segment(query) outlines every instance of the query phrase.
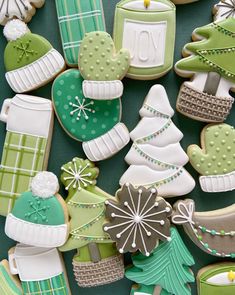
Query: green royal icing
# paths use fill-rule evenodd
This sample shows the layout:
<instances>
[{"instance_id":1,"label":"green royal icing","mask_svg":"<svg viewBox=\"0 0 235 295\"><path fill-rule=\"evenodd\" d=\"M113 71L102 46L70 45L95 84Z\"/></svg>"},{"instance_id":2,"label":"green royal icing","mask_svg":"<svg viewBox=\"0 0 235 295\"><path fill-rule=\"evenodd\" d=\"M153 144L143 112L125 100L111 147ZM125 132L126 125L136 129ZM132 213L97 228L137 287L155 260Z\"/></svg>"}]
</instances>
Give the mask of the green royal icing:
<instances>
[{"instance_id":1,"label":"green royal icing","mask_svg":"<svg viewBox=\"0 0 235 295\"><path fill-rule=\"evenodd\" d=\"M22 295L22 291L16 284L13 279L6 270L4 266L1 263L0 266L0 292L1 294L14 295Z\"/></svg>"},{"instance_id":2,"label":"green royal icing","mask_svg":"<svg viewBox=\"0 0 235 295\"><path fill-rule=\"evenodd\" d=\"M33 196L31 192L24 192L15 203L15 205L11 213L16 217L25 221L37 224L48 225L48 226L53 225L60 225L65 223L65 219L63 207L55 196L48 198L41 198Z\"/></svg>"},{"instance_id":3,"label":"green royal icing","mask_svg":"<svg viewBox=\"0 0 235 295\"><path fill-rule=\"evenodd\" d=\"M108 100L92 100L83 96L82 85L83 79L79 71L74 69L70 69L62 74L54 81L52 93L55 111L60 122L65 130L70 136L79 141L88 141L98 137L106 133L110 130L120 121L121 111L121 103L120 99ZM83 105L83 111L81 108Z\"/></svg>"},{"instance_id":4,"label":"green royal icing","mask_svg":"<svg viewBox=\"0 0 235 295\"><path fill-rule=\"evenodd\" d=\"M30 33L28 33L23 36L15 41L10 41L7 45L4 54L4 60L6 71L11 71L28 65L34 62L49 52L52 48L51 44L44 38L42 36ZM11 57L14 56L14 58Z\"/></svg>"},{"instance_id":5,"label":"green royal icing","mask_svg":"<svg viewBox=\"0 0 235 295\"><path fill-rule=\"evenodd\" d=\"M79 67L82 75L84 79L89 80L105 81L120 80L125 76L128 70L130 63L130 56L129 51L125 49L121 49L117 54L115 48L113 41L111 37L108 33L104 32L92 32L87 34L86 34L84 38L80 47L79 60Z\"/></svg>"},{"instance_id":6,"label":"green royal icing","mask_svg":"<svg viewBox=\"0 0 235 295\"><path fill-rule=\"evenodd\" d=\"M235 129L231 126L227 124L219 124L215 125L209 125L204 128L201 135L201 140L202 150L198 145L193 145L189 146L187 152L190 159L191 164L198 173L205 176L210 175L217 175L226 174L234 171L235 163Z\"/></svg>"},{"instance_id":7,"label":"green royal icing","mask_svg":"<svg viewBox=\"0 0 235 295\"><path fill-rule=\"evenodd\" d=\"M195 42L190 43L185 46L185 50L194 53L189 57L185 58L179 61L176 65L176 67L178 70L194 72L210 72L212 71L217 72L224 77L231 80L235 82L235 18L228 18L216 23L212 23L202 27L198 28L194 31L194 34L201 36L205 38L203 41Z\"/></svg>"},{"instance_id":8,"label":"green royal icing","mask_svg":"<svg viewBox=\"0 0 235 295\"><path fill-rule=\"evenodd\" d=\"M194 277L189 267L190 266L194 265L194 260L184 244L176 228L172 227L171 230L171 241L161 242L159 244L148 258L142 254L134 255L132 259L134 266L126 270L125 274L127 278L136 282L139 284L150 285L159 285L168 292L178 295L189 295L192 293L187 283L194 282Z\"/></svg>"}]
</instances>

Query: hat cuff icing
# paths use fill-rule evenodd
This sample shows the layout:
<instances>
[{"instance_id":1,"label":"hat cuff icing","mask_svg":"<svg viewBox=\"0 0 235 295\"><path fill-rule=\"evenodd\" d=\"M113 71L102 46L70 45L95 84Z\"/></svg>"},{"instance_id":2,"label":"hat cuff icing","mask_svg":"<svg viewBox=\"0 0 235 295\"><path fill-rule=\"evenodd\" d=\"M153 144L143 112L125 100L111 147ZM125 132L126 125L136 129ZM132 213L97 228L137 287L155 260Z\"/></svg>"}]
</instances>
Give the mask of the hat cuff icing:
<instances>
[{"instance_id":1,"label":"hat cuff icing","mask_svg":"<svg viewBox=\"0 0 235 295\"><path fill-rule=\"evenodd\" d=\"M126 126L122 123L118 123L109 131L103 135L92 140L85 142L83 142L83 149L88 159L92 161L98 161L106 159L112 156L122 149L123 147L127 145L130 139L129 131L127 130Z\"/></svg>"},{"instance_id":2,"label":"hat cuff icing","mask_svg":"<svg viewBox=\"0 0 235 295\"><path fill-rule=\"evenodd\" d=\"M66 241L67 237L68 228L66 224L58 225L44 225L31 223L23 220L16 217L10 213L7 217L5 227L5 232L8 237L18 242L28 245L39 247L44 247L48 248L59 247L63 245Z\"/></svg>"},{"instance_id":3,"label":"hat cuff icing","mask_svg":"<svg viewBox=\"0 0 235 295\"><path fill-rule=\"evenodd\" d=\"M233 171L233 172L221 175L202 176L201 175L199 179L202 190L206 192L218 192L231 191L235 189L235 171Z\"/></svg>"},{"instance_id":4,"label":"hat cuff icing","mask_svg":"<svg viewBox=\"0 0 235 295\"><path fill-rule=\"evenodd\" d=\"M86 98L89 98L99 100L108 100L112 99L119 98L122 96L123 92L123 84L120 80L106 81L98 81L84 80L83 83L83 93Z\"/></svg>"},{"instance_id":5,"label":"hat cuff icing","mask_svg":"<svg viewBox=\"0 0 235 295\"><path fill-rule=\"evenodd\" d=\"M6 78L8 83L15 93L22 93L27 92L40 87L46 84L62 71L65 65L64 59L58 51L52 48L48 53L32 63L23 67L10 71L6 73Z\"/></svg>"}]
</instances>

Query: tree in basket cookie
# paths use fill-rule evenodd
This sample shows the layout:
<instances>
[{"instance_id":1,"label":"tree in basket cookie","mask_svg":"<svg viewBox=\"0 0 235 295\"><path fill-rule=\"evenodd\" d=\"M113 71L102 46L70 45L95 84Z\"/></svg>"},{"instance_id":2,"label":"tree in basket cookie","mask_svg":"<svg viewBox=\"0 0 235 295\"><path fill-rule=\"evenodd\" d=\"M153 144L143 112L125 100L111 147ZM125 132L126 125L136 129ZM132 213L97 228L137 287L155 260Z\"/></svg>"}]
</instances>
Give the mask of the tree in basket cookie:
<instances>
[{"instance_id":1,"label":"tree in basket cookie","mask_svg":"<svg viewBox=\"0 0 235 295\"><path fill-rule=\"evenodd\" d=\"M196 145L190 145L187 152L191 163L195 170L203 176L200 176L200 184L203 191L208 192L215 192L230 191L235 189L235 128L227 124L218 124L216 125L207 125L203 130L201 134L201 148Z\"/></svg>"},{"instance_id":2,"label":"tree in basket cookie","mask_svg":"<svg viewBox=\"0 0 235 295\"><path fill-rule=\"evenodd\" d=\"M175 68L176 72L181 76L186 77L193 77L191 82L184 82L180 90L177 102L177 110L183 114L194 119L206 122L223 122L228 115L232 106L234 99L230 96L229 91L235 89L235 57L235 18L228 18L196 29L193 33L194 42L185 45L183 52L184 58L176 63Z\"/></svg>"},{"instance_id":3,"label":"tree in basket cookie","mask_svg":"<svg viewBox=\"0 0 235 295\"><path fill-rule=\"evenodd\" d=\"M17 93L24 93L38 88L48 83L53 79L64 69L65 65L64 59L58 51L52 47L52 45L46 39L39 35L31 33L25 23L21 20L13 19L6 24L3 31L5 37L7 38L8 42L4 52L4 61L6 72L5 76L10 87Z\"/></svg>"},{"instance_id":4,"label":"tree in basket cookie","mask_svg":"<svg viewBox=\"0 0 235 295\"><path fill-rule=\"evenodd\" d=\"M124 277L124 266L121 254L119 254L113 242L107 233L103 232L103 224L105 220L105 200L114 198L95 186L99 170L88 160L75 158L70 162L62 166L62 171L61 180L68 192L67 204L70 217L70 233L68 241L59 249L62 251L69 251L76 248L78 251L73 260L74 272L78 285L82 287L91 287L111 283Z\"/></svg>"},{"instance_id":5,"label":"tree in basket cookie","mask_svg":"<svg viewBox=\"0 0 235 295\"><path fill-rule=\"evenodd\" d=\"M170 294L181 295L191 295L191 290L188 284L194 282L194 276L190 268L190 266L194 265L194 260L184 244L176 228L172 227L171 230L171 241L160 242L159 246L155 248L152 254L148 258L140 254L133 255L132 259L134 266L127 268L125 275L129 279L139 284L132 287L131 295L136 295L140 294L145 295L166 295Z\"/></svg>"},{"instance_id":6,"label":"tree in basket cookie","mask_svg":"<svg viewBox=\"0 0 235 295\"><path fill-rule=\"evenodd\" d=\"M130 150L124 159L130 166L122 176L120 180L120 186L126 183L130 183L136 187L143 186L147 188L154 187L156 188L160 196L167 197L178 196L186 194L192 191L195 185L195 181L183 167L188 161L187 155L182 148L179 142L183 136L181 132L175 125L171 119L175 111L171 107L164 87L160 85L154 85L149 92L140 111L140 114L142 118L138 124L130 134L133 144Z\"/></svg>"}]
</instances>

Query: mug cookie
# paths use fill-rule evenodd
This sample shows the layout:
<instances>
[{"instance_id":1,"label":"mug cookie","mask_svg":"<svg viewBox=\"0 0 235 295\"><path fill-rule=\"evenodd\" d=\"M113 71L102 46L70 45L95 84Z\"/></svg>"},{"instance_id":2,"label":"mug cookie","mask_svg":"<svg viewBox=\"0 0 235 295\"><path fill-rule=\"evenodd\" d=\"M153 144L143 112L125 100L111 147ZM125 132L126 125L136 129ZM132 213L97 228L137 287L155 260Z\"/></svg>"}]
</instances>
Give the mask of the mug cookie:
<instances>
[{"instance_id":1,"label":"mug cookie","mask_svg":"<svg viewBox=\"0 0 235 295\"><path fill-rule=\"evenodd\" d=\"M72 67L77 67L78 63L78 58L80 46L85 34L90 32L97 31L106 31L105 22L103 9L102 0L92 0L88 1L78 0L56 0L55 2L56 4L57 14L60 31L66 64Z\"/></svg>"},{"instance_id":2,"label":"mug cookie","mask_svg":"<svg viewBox=\"0 0 235 295\"><path fill-rule=\"evenodd\" d=\"M138 124L130 134L133 144L130 150L124 159L130 166L122 176L120 180L120 186L126 183L130 183L136 187L143 186L147 188L155 187L159 195L165 197L180 196L188 193L194 189L195 182L187 171L183 167L188 161L188 156L181 147L179 142L183 136L182 132L177 128L171 119L175 111L171 107L164 87L160 85L154 85L150 90L140 111L140 115L142 118Z\"/></svg>"},{"instance_id":3,"label":"mug cookie","mask_svg":"<svg viewBox=\"0 0 235 295\"><path fill-rule=\"evenodd\" d=\"M116 194L117 202L110 200L105 201L106 209L106 217L109 222L105 224L103 228L110 236L112 240L116 241L118 249L120 253L135 252L138 250L145 256L149 256L157 245L159 240L170 241L170 223L168 218L171 214L171 206L162 197L157 197L157 192L155 188L147 189L143 187L134 188L131 184L126 183Z\"/></svg>"},{"instance_id":4,"label":"mug cookie","mask_svg":"<svg viewBox=\"0 0 235 295\"><path fill-rule=\"evenodd\" d=\"M175 5L171 2L167 0L153 0L145 2L144 0L122 0L117 4L115 13L114 30L113 36L115 45L118 51L119 50L124 47L130 51L131 58L130 67L127 74L127 77L135 79L146 80L156 79L166 74L173 67L173 61L175 37Z\"/></svg>"},{"instance_id":5,"label":"mug cookie","mask_svg":"<svg viewBox=\"0 0 235 295\"><path fill-rule=\"evenodd\" d=\"M172 218L172 222L177 225L183 225L184 230L192 241L201 249L205 252L212 255L224 258L235 258L234 247L235 238L234 231L235 209L235 205L229 206L229 207L217 210L205 212L195 212L195 205L193 200L188 199L183 201L179 201L175 203Z\"/></svg>"},{"instance_id":6,"label":"mug cookie","mask_svg":"<svg viewBox=\"0 0 235 295\"><path fill-rule=\"evenodd\" d=\"M77 249L77 253L73 259L73 266L75 278L80 287L93 287L110 283L122 279L124 275L124 267L122 255L117 250L109 235L103 231L103 225L105 221L105 200L115 198L95 186L99 171L91 161L75 158L71 161L62 166L61 180L68 192L68 196L66 200L70 218L70 231L68 241L59 249L64 252Z\"/></svg>"},{"instance_id":7,"label":"mug cookie","mask_svg":"<svg viewBox=\"0 0 235 295\"><path fill-rule=\"evenodd\" d=\"M176 73L183 77L190 77L193 79L189 82L184 82L180 90L177 101L177 110L181 113L193 119L205 122L223 122L227 117L234 101L233 97L228 92L235 89L235 75L234 68L235 40L234 38L235 18L227 18L227 19L212 23L194 30L192 37L194 41L184 46L183 53L183 59L176 63L175 67Z\"/></svg>"},{"instance_id":8,"label":"mug cookie","mask_svg":"<svg viewBox=\"0 0 235 295\"><path fill-rule=\"evenodd\" d=\"M1 25L5 25L10 19L16 18L21 20L25 22L25 23L29 22L32 18L36 11L36 8L41 8L44 4L45 0L23 0L25 1L19 0L4 0L0 1L0 23Z\"/></svg>"},{"instance_id":9,"label":"mug cookie","mask_svg":"<svg viewBox=\"0 0 235 295\"><path fill-rule=\"evenodd\" d=\"M230 191L235 189L235 132L234 127L227 124L220 124L212 125L206 125L202 131L201 136L201 148L196 145L190 145L187 151L191 164L197 172L201 175L199 179L202 190L206 192L217 192Z\"/></svg>"},{"instance_id":10,"label":"mug cookie","mask_svg":"<svg viewBox=\"0 0 235 295\"><path fill-rule=\"evenodd\" d=\"M105 100L95 100L85 97L82 90L83 79L79 71L74 68L63 73L54 81L52 89L52 98L54 105L55 112L60 123L67 134L76 140L83 142L83 149L89 159L95 161L99 161L110 157L123 148L129 141L129 132L124 124L120 123L121 115L121 99Z\"/></svg>"},{"instance_id":11,"label":"mug cookie","mask_svg":"<svg viewBox=\"0 0 235 295\"><path fill-rule=\"evenodd\" d=\"M8 83L14 92L19 93L23 93L31 91L45 85L55 78L65 67L65 63L63 58L59 52L44 38L42 36L31 33L25 23L15 19L8 22L4 28L3 32L8 41L7 45L4 52L4 61L6 72L5 76Z\"/></svg>"},{"instance_id":12,"label":"mug cookie","mask_svg":"<svg viewBox=\"0 0 235 295\"><path fill-rule=\"evenodd\" d=\"M195 263L193 258L184 244L176 228L171 226L171 240L169 241L160 242L158 247L156 247L151 255L147 257L140 253L132 256L133 266L127 269L125 275L127 278L139 284L138 286L133 285L131 295L137 295L141 294L145 295L166 295L170 294L181 295L191 295L191 290L189 284L190 283L194 282L194 276L190 268Z\"/></svg>"},{"instance_id":13,"label":"mug cookie","mask_svg":"<svg viewBox=\"0 0 235 295\"><path fill-rule=\"evenodd\" d=\"M6 124L6 129L7 131L3 148L0 170L0 215L6 216L11 210L20 194L29 189L31 180L39 171L46 170L47 166L50 149L53 127L54 116L52 104L50 100L39 97L19 94L11 99L6 99L4 100L0 115L0 120Z\"/></svg>"}]
</instances>

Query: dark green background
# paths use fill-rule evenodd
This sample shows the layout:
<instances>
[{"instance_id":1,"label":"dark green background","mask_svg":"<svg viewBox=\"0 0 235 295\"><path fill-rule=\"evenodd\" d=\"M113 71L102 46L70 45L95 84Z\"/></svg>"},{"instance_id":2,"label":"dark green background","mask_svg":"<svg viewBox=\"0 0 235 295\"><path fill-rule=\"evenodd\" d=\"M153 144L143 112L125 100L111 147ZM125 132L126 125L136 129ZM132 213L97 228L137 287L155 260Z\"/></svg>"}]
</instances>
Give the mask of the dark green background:
<instances>
[{"instance_id":1,"label":"dark green background","mask_svg":"<svg viewBox=\"0 0 235 295\"><path fill-rule=\"evenodd\" d=\"M124 79L125 91L122 99L123 107L122 121L132 130L139 120L138 112L150 87L156 83L162 83L166 88L172 105L174 108L179 88L183 80L172 71L161 79L154 81L136 81L128 79ZM177 27L176 40L175 61L179 60L181 56L181 50L185 43L190 41L191 33L194 28L209 23L212 19L211 12L212 6L218 1L212 0L201 0L195 3L177 7ZM75 156L84 157L80 143L73 140L65 133L55 119L55 124L48 170L60 175L60 167ZM47 0L44 8L40 9L29 25L32 32L39 34L47 38L53 45L57 49L61 51L61 45L55 9L55 4L53 0ZM98 184L101 188L112 194L118 189L119 178L127 168L124 158L131 145L130 143L125 149L111 159L99 163L100 173ZM89 295L129 295L132 282L125 279L113 284L96 288L86 289L77 288L73 275L71 262L74 252L64 254L64 256L69 278L72 294ZM202 192L197 180L197 186L194 191L190 193L190 198L196 199L196 211L205 211L225 207L234 203L235 195L233 192L229 193L211 194ZM184 133L184 137L182 141L182 146L186 149L189 144L195 143L199 143L199 138L200 132L204 124L199 122L194 121L176 113L173 119L178 128ZM218 260L218 259L205 253L195 246L184 233L181 228L179 228L186 245L194 257L196 264L193 270L195 275L200 268ZM14 96L4 77L4 72L3 54L6 42L1 29L0 36L0 99L2 104L3 100ZM5 218L0 217L0 259L7 258L7 252L9 248L15 245L15 242L10 240L5 236L4 229ZM115 5L119 0L103 0L108 33L112 33ZM33 94L50 99L51 84L34 92ZM0 122L0 150L2 150L5 137L5 124ZM230 124L234 122L235 107L226 121ZM198 178L197 173L188 165L186 166L196 181ZM196 294L196 285L192 285L192 294ZM126 264L130 263L130 257L126 256ZM64 197L67 196L63 190L61 192ZM173 203L176 199L171 200Z\"/></svg>"}]
</instances>

